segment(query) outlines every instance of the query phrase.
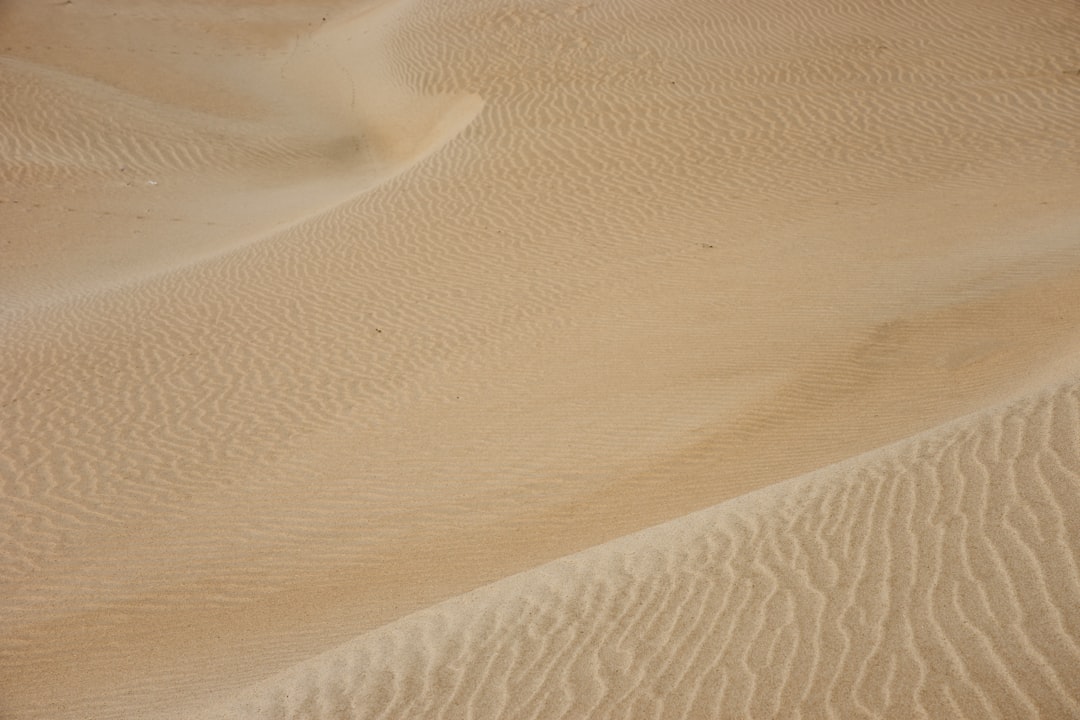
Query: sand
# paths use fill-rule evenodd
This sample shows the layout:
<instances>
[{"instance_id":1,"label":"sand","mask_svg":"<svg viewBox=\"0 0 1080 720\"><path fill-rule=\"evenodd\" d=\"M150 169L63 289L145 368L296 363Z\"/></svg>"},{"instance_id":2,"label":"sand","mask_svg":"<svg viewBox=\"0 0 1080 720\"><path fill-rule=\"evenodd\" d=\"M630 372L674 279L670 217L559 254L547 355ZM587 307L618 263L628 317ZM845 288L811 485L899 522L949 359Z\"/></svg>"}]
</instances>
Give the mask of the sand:
<instances>
[{"instance_id":1,"label":"sand","mask_svg":"<svg viewBox=\"0 0 1080 720\"><path fill-rule=\"evenodd\" d=\"M1080 204L1080 9L1065 0L982 2L519 2L184 0L0 1L0 716L5 718L348 717L1066 717L1080 714L1080 514Z\"/></svg>"},{"instance_id":2,"label":"sand","mask_svg":"<svg viewBox=\"0 0 1080 720\"><path fill-rule=\"evenodd\" d=\"M218 718L353 717L612 717L838 717L1075 717L1080 714L1080 616L1076 609L1080 580L1075 540L1080 530L1080 447L1080 389L1074 382L924 433L903 442L554 562L393 622L255 686L241 700L199 716Z\"/></svg>"}]
</instances>

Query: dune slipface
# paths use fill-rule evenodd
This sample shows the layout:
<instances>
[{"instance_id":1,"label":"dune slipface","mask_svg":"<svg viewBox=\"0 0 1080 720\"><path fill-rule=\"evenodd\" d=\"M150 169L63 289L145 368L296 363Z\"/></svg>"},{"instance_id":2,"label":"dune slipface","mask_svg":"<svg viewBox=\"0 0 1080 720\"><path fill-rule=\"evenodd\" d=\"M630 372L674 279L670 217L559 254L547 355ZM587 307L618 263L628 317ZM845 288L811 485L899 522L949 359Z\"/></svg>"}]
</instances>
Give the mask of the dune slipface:
<instances>
[{"instance_id":1,"label":"dune slipface","mask_svg":"<svg viewBox=\"0 0 1080 720\"><path fill-rule=\"evenodd\" d=\"M304 717L444 715L916 715L1075 715L1076 500L1074 379L1080 370L1080 9L1066 0L951 2L552 0L324 0L0 1L0 688L2 718L122 718L274 713Z\"/></svg>"}]
</instances>

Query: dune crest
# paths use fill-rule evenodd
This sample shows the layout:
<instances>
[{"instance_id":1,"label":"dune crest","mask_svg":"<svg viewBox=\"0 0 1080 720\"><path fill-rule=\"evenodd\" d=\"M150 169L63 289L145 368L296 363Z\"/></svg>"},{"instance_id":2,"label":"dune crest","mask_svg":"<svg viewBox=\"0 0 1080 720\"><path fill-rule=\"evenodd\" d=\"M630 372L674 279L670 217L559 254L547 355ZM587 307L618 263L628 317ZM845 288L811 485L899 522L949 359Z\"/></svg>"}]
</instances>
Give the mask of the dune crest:
<instances>
[{"instance_id":1,"label":"dune crest","mask_svg":"<svg viewBox=\"0 0 1080 720\"><path fill-rule=\"evenodd\" d=\"M1052 387L1077 373L1080 354L1080 18L1075 0L890 0L454 0L0 0L0 555L0 716L17 720L152 717L220 698L450 598L708 507L743 555L700 555L737 581L763 568L792 582L769 597L807 587L810 600L759 616L735 599L728 628L753 667L798 637L836 642L858 617L815 614L819 569L805 582L768 514L792 509L771 499L760 514L726 501ZM647 565L616 582L606 548L576 575L559 569L569 588L654 586ZM971 642L993 670L1000 637L1018 622L1010 607L991 605ZM1014 503L960 459L957 472L911 459L911 477L955 476L1008 512ZM878 582L857 561L891 526L874 512L851 566L831 539L837 577ZM1046 434L1020 433L1014 458L1045 457L1035 487L1058 487ZM685 625L729 596L705 583L670 620ZM1000 529L967 533L976 547L995 532L1013 555L1028 532L1023 508ZM906 694L911 668L940 650L922 637L892 671ZM635 620L635 641L667 635L664 602ZM987 591L1008 600L1013 576L987 561ZM407 673L390 648L384 660L402 678L432 679L421 656ZM446 607L436 613L465 645L483 645ZM1067 708L1068 688L1051 682L1035 706ZM1052 540L1054 507L1030 503L1031 520ZM750 640L763 616L785 631L773 645ZM1067 525L1037 560L1077 547ZM574 597L545 599L557 630ZM517 649L520 616L491 633ZM778 547L739 539L742 517ZM1042 643L1048 632L1024 620L1018 639ZM941 539L915 518L922 554ZM867 506L835 496L837 518ZM607 609L578 612L603 633ZM987 423L979 443L1015 432ZM1051 424L1070 427L1062 394ZM850 487L826 474L822 494ZM345 672L350 694L373 690ZM919 504L939 502L918 485ZM869 623L875 606L856 598Z\"/></svg>"},{"instance_id":2,"label":"dune crest","mask_svg":"<svg viewBox=\"0 0 1080 720\"><path fill-rule=\"evenodd\" d=\"M405 172L461 132L483 107L483 100L471 93L421 95L395 82L385 64L390 4L343 20L297 31L294 37L262 48L226 47L203 91L241 95L258 112L239 115L231 108L178 107L161 96L149 80L133 81L120 73L58 56L1 59L5 163L0 169L0 183L10 204L0 210L18 244L0 248L0 302L9 307L65 298L136 282L232 251L322 213ZM68 34L104 34L113 17L108 3L59 5L46 12L55 22L51 42L75 42ZM205 20L182 4L159 4L156 13L133 23L144 34L164 25L169 41L193 44ZM176 52L163 56L148 51L166 73L191 61ZM11 33L31 11L17 2ZM63 47L70 55L78 52L78 44Z\"/></svg>"},{"instance_id":3,"label":"dune crest","mask_svg":"<svg viewBox=\"0 0 1080 720\"><path fill-rule=\"evenodd\" d=\"M1080 560L1077 550L1080 533L1080 382L1075 381L923 434L912 439L575 555L406 617L271 678L232 704L187 716L205 718L481 718L1074 717L1080 708Z\"/></svg>"}]
</instances>

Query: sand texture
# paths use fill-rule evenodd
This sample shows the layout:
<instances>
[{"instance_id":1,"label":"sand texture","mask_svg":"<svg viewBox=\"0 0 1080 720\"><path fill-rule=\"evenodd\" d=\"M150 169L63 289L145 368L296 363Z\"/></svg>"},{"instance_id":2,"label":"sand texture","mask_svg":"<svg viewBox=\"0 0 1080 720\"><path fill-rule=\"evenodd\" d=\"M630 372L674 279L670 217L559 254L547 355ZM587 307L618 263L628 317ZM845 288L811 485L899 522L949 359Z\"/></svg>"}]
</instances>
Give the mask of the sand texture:
<instances>
[{"instance_id":1,"label":"sand texture","mask_svg":"<svg viewBox=\"0 0 1080 720\"><path fill-rule=\"evenodd\" d=\"M0 0L0 719L217 717L1068 717L1078 715L1080 427L1080 7L1070 0L803 0L385 0Z\"/></svg>"},{"instance_id":2,"label":"sand texture","mask_svg":"<svg viewBox=\"0 0 1080 720\"><path fill-rule=\"evenodd\" d=\"M1080 558L1075 541L1080 534L1080 384L1072 383L843 463L597 547L406 617L270 679L240 703L208 714L207 718L381 717L618 718L1078 717L1080 712Z\"/></svg>"}]
</instances>

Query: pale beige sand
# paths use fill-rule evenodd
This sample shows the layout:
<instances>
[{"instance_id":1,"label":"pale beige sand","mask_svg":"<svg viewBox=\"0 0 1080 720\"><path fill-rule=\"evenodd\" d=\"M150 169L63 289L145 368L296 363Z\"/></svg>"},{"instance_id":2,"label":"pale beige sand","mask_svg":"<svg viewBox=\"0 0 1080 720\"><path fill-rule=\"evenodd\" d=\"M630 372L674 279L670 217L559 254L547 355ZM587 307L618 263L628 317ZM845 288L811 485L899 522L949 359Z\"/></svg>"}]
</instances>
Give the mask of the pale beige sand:
<instances>
[{"instance_id":1,"label":"pale beige sand","mask_svg":"<svg viewBox=\"0 0 1080 720\"><path fill-rule=\"evenodd\" d=\"M1046 389L1080 369L1080 9L1065 0L982 2L524 2L183 0L0 1L0 635L0 717L132 717L206 706L307 659L372 630L495 580ZM1001 631L969 634L965 652L1008 672L1017 660L996 661L994 637L1038 646L1046 636L996 569L982 581ZM660 612L642 620L659 659L696 672L730 656L685 655ZM541 624L479 636L464 610L431 647L460 637L463 649L544 632ZM601 549L566 579L566 597L607 578L613 550ZM1068 575L1031 586L1031 603L1049 592L1062 618L1079 603ZM1031 522L1066 511L1070 476L1046 467L1032 482L1061 492ZM825 642L837 628L799 624L818 607L810 597L792 605L792 636ZM758 688L830 672L824 650L808 667L780 665ZM1057 438L1036 412L1015 453L1039 454ZM922 616L885 594L863 606L899 627ZM796 485L818 500L846 492L851 474L827 474ZM746 638L771 616L766 605L719 621ZM776 489L751 517L764 528L790 515ZM729 595L701 591L670 623L706 614ZM1075 527L1063 525L1058 546L1039 548L1047 564L1080 546ZM1070 661L1075 628L1063 622L1048 668ZM737 552L787 578L764 544L746 543ZM878 582L873 569L834 559L850 584ZM603 633L610 619L601 607L580 614L581 627ZM910 463L913 477L945 476L932 457ZM621 582L647 588L657 577L646 567ZM1030 687L1014 676L1004 692L1020 703ZM1076 698L1062 680L1039 696ZM710 537L694 519L674 536ZM950 669L917 651L929 676ZM953 477L979 493L979 479L958 468ZM882 681L859 701L882 707ZM715 517L750 517L743 500ZM837 523L863 504L837 507ZM485 670L461 668L466 685Z\"/></svg>"},{"instance_id":2,"label":"pale beige sand","mask_svg":"<svg viewBox=\"0 0 1080 720\"><path fill-rule=\"evenodd\" d=\"M1080 383L1073 382L861 457L557 561L397 621L272 678L232 704L192 716L223 718L359 717L643 718L1080 717L1080 456Z\"/></svg>"}]
</instances>

